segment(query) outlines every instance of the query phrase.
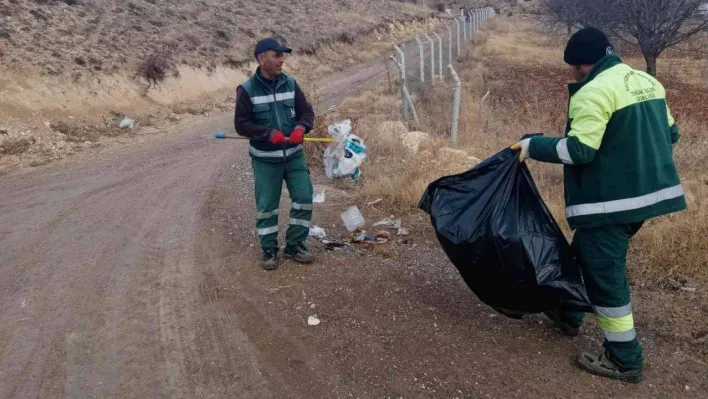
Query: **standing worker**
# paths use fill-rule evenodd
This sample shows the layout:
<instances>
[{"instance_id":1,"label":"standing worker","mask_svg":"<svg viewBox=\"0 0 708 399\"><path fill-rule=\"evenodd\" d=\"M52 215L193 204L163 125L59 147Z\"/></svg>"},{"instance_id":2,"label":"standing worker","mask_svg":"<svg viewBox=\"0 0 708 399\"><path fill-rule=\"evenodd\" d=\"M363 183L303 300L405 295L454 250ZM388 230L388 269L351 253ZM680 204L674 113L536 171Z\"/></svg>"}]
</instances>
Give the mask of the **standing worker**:
<instances>
[{"instance_id":1,"label":"standing worker","mask_svg":"<svg viewBox=\"0 0 708 399\"><path fill-rule=\"evenodd\" d=\"M312 108L295 79L283 73L282 68L286 53L291 53L291 49L282 45L275 38L266 38L257 43L254 54L259 66L253 76L238 88L235 112L235 129L238 134L250 138L250 152L255 183L256 211L256 225L263 256L263 270L273 270L277 269L278 239L278 215L283 179L286 184L292 202L290 212L289 226L286 235L285 257L301 263L312 263L313 257L304 244L308 236L313 207L313 189L302 145L305 135L313 128L315 116Z\"/></svg>"},{"instance_id":2,"label":"standing worker","mask_svg":"<svg viewBox=\"0 0 708 399\"><path fill-rule=\"evenodd\" d=\"M645 220L685 209L686 204L679 176L672 155L672 146L679 140L679 132L667 106L664 88L655 78L644 72L633 70L616 55L606 35L593 27L576 32L568 41L564 58L575 81L569 85L570 98L565 138L537 137L523 140L510 148L520 151L520 161L528 158L543 162L564 164L564 182L567 220L575 232L572 245L577 254L588 295L605 338L603 354L581 353L578 358L579 365L591 373L624 381L639 382L643 379L643 349L637 339L626 272L626 256L630 240L638 231ZM562 331L571 336L576 336L585 314L559 310L546 313Z\"/></svg>"}]
</instances>

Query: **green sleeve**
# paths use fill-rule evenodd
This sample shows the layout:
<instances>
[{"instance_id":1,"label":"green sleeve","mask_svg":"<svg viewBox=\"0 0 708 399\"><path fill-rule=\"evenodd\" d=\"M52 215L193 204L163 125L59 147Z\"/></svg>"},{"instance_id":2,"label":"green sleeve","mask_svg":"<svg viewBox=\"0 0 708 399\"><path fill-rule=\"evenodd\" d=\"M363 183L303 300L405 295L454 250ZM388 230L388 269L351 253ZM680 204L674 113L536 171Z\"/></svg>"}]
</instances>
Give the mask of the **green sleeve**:
<instances>
[{"instance_id":1,"label":"green sleeve","mask_svg":"<svg viewBox=\"0 0 708 399\"><path fill-rule=\"evenodd\" d=\"M596 150L580 142L578 138L574 136L570 136L565 138L535 137L531 139L529 150L529 158L539 161L550 163L561 163L570 165L579 164L585 164L591 162L594 158Z\"/></svg>"}]
</instances>

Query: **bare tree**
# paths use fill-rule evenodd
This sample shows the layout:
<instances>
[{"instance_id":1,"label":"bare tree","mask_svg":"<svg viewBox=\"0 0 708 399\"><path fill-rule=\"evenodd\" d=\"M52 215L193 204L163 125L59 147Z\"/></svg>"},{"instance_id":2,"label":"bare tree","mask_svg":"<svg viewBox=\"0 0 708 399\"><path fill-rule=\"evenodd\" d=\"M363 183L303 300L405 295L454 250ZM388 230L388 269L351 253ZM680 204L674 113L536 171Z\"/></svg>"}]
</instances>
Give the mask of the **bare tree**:
<instances>
[{"instance_id":1,"label":"bare tree","mask_svg":"<svg viewBox=\"0 0 708 399\"><path fill-rule=\"evenodd\" d=\"M701 13L701 6L705 4L705 0L623 0L617 4L621 20L614 30L618 37L629 42L637 42L645 58L648 73L656 75L658 58L665 50L676 46L690 39L699 33L708 31L708 16Z\"/></svg>"},{"instance_id":2,"label":"bare tree","mask_svg":"<svg viewBox=\"0 0 708 399\"><path fill-rule=\"evenodd\" d=\"M621 40L639 46L645 58L647 72L656 76L658 58L664 51L687 41L699 33L708 31L708 14L701 12L707 0L595 0L591 1L573 0L542 0L542 6L546 16L546 23L571 27L593 26L603 30Z\"/></svg>"},{"instance_id":3,"label":"bare tree","mask_svg":"<svg viewBox=\"0 0 708 399\"><path fill-rule=\"evenodd\" d=\"M559 25L566 26L570 32L573 27L577 29L590 26L610 32L614 26L616 19L612 17L611 12L618 0L596 0L592 1L584 0L543 0L541 3L543 14L544 22L550 25Z\"/></svg>"}]
</instances>

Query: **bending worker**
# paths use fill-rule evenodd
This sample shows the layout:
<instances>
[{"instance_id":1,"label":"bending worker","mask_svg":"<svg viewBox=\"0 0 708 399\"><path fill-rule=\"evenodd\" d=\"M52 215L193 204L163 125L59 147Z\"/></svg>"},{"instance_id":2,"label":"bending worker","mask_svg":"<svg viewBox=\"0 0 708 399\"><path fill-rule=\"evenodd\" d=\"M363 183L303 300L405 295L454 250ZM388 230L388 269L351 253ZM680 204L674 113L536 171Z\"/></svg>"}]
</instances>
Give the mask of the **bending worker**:
<instances>
[{"instance_id":1,"label":"bending worker","mask_svg":"<svg viewBox=\"0 0 708 399\"><path fill-rule=\"evenodd\" d=\"M301 263L309 263L314 260L304 243L308 236L313 206L313 189L302 145L304 137L313 127L315 115L303 92L295 80L281 71L287 53L291 53L291 49L281 45L275 38L265 38L256 45L254 55L259 65L254 75L238 88L235 112L235 129L238 134L250 138L250 153L255 182L256 216L256 225L263 256L263 270L273 270L277 269L278 239L278 215L283 179L286 183L291 199L289 226L286 235L285 257Z\"/></svg>"},{"instance_id":2,"label":"bending worker","mask_svg":"<svg viewBox=\"0 0 708 399\"><path fill-rule=\"evenodd\" d=\"M638 231L645 220L685 209L686 204L679 176L672 155L672 145L679 140L679 132L667 106L664 88L656 79L644 72L633 70L616 55L606 35L593 27L576 32L568 42L564 57L576 82L569 84L570 98L565 138L535 137L514 144L511 149L520 151L520 161L528 158L543 162L564 164L564 179L567 220L575 232L572 245L577 253L587 293L605 338L603 354L580 353L578 360L580 366L591 373L620 380L638 382L642 380L643 352L634 327L630 292L626 272L626 256L630 240ZM562 331L572 336L576 335L584 314L559 311L546 313Z\"/></svg>"}]
</instances>

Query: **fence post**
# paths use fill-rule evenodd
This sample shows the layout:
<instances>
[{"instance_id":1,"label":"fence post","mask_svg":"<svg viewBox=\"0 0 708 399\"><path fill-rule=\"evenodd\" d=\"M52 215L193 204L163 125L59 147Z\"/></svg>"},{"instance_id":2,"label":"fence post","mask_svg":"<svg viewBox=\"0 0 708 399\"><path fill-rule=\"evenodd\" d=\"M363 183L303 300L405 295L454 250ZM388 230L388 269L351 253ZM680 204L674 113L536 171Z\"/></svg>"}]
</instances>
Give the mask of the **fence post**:
<instances>
[{"instance_id":1,"label":"fence post","mask_svg":"<svg viewBox=\"0 0 708 399\"><path fill-rule=\"evenodd\" d=\"M439 79L442 83L444 76L442 58L443 56L442 41L441 37L436 33L438 32L433 32L433 34L438 40L438 65Z\"/></svg>"},{"instance_id":2,"label":"fence post","mask_svg":"<svg viewBox=\"0 0 708 399\"><path fill-rule=\"evenodd\" d=\"M453 112L452 117L451 138L453 147L457 147L458 135L459 113L460 109L461 93L461 82L456 72L451 64L448 67L455 84L453 95Z\"/></svg>"},{"instance_id":3,"label":"fence post","mask_svg":"<svg viewBox=\"0 0 708 399\"><path fill-rule=\"evenodd\" d=\"M405 95L406 80L406 76L405 57L404 53L399 46L394 44L394 49L398 55L398 60L396 63L399 68L400 72L401 95L403 112L406 119L409 119L410 115L408 102Z\"/></svg>"},{"instance_id":4,"label":"fence post","mask_svg":"<svg viewBox=\"0 0 708 399\"><path fill-rule=\"evenodd\" d=\"M404 86L406 85L402 86L403 94L407 103L408 104L410 113L412 113L413 118L415 122L419 125L420 123L418 115L411 97L409 92L406 86ZM405 118L409 118L408 114Z\"/></svg>"},{"instance_id":5,"label":"fence post","mask_svg":"<svg viewBox=\"0 0 708 399\"><path fill-rule=\"evenodd\" d=\"M460 24L459 17L455 19L457 30L457 55L459 58L460 54L460 34L461 36L460 29Z\"/></svg>"},{"instance_id":6,"label":"fence post","mask_svg":"<svg viewBox=\"0 0 708 399\"><path fill-rule=\"evenodd\" d=\"M420 66L420 80L421 82L425 82L425 78L424 73L425 73L424 68L425 59L424 54L424 49L422 41L419 36L414 37L419 47L420 60L419 58Z\"/></svg>"},{"instance_id":7,"label":"fence post","mask_svg":"<svg viewBox=\"0 0 708 399\"><path fill-rule=\"evenodd\" d=\"M453 59L452 52L452 31L448 23L445 26L448 32L448 46L449 64L452 64L452 57Z\"/></svg>"},{"instance_id":8,"label":"fence post","mask_svg":"<svg viewBox=\"0 0 708 399\"><path fill-rule=\"evenodd\" d=\"M433 87L435 84L435 54L435 49L434 42L426 32L425 36L428 40L431 45L431 80Z\"/></svg>"},{"instance_id":9,"label":"fence post","mask_svg":"<svg viewBox=\"0 0 708 399\"><path fill-rule=\"evenodd\" d=\"M467 23L468 15L464 15L466 16L463 16L463 28L464 40L465 48L467 48L468 41L467 36L467 32L468 28L467 27Z\"/></svg>"},{"instance_id":10,"label":"fence post","mask_svg":"<svg viewBox=\"0 0 708 399\"><path fill-rule=\"evenodd\" d=\"M470 28L470 40L472 37L472 35L475 30L476 32L476 17L473 11L469 12L470 25L469 30Z\"/></svg>"},{"instance_id":11,"label":"fence post","mask_svg":"<svg viewBox=\"0 0 708 399\"><path fill-rule=\"evenodd\" d=\"M402 105L404 116L406 120L410 119L412 113L413 118L418 126L420 123L419 118L412 99L406 85L405 74L405 65L400 63L395 56L390 56L391 61L398 67L402 77L400 81L401 94L402 98ZM401 51L399 47L394 45L395 50L396 49L397 53Z\"/></svg>"}]
</instances>

